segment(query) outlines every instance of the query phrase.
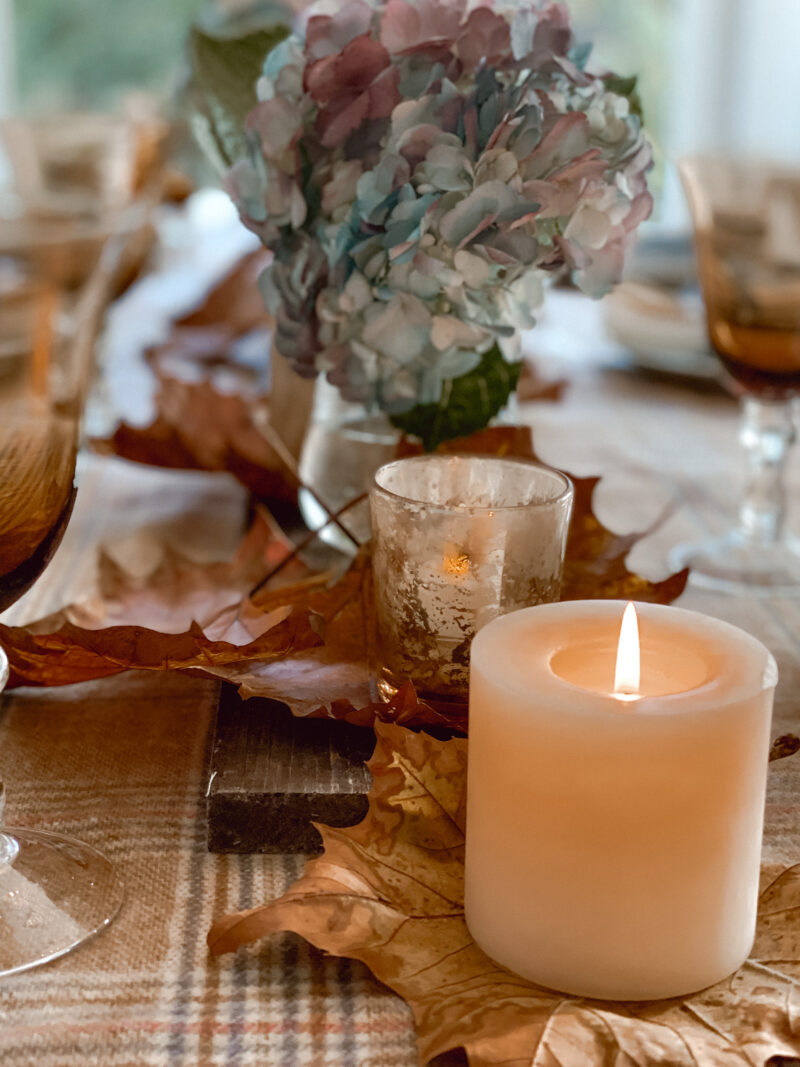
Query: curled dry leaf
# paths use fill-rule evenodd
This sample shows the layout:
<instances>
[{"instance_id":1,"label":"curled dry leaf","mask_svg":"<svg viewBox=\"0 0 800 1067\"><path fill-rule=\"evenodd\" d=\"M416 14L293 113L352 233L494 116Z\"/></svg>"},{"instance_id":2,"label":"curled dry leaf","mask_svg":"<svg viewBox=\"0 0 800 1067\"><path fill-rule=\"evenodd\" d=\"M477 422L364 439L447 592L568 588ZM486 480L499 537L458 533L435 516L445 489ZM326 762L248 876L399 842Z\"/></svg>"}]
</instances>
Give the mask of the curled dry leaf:
<instances>
[{"instance_id":1,"label":"curled dry leaf","mask_svg":"<svg viewBox=\"0 0 800 1067\"><path fill-rule=\"evenodd\" d=\"M130 575L105 553L100 558L98 572L99 596L96 600L71 606L26 627L0 626L0 641L8 656L11 672L9 685L60 685L115 674L128 669L215 671L233 662L257 658L261 664L322 643L316 619L299 605L284 603L266 612L252 606L245 593L255 580L292 553L290 547L267 515L258 516L231 563L196 564L171 549L165 549L160 564L145 576ZM303 580L307 571L292 558L282 576Z\"/></svg>"},{"instance_id":2,"label":"curled dry leaf","mask_svg":"<svg viewBox=\"0 0 800 1067\"><path fill-rule=\"evenodd\" d=\"M253 603L258 610L267 613L291 607L313 614L324 637L324 643L313 649L309 647L279 662L261 663L243 662L215 672L219 676L238 684L242 695L269 697L287 702L295 714L347 718L349 713L369 703L369 672L372 619L371 574L368 554L363 550L341 578L334 581L329 573L320 574L304 583L275 590L268 589L255 595Z\"/></svg>"},{"instance_id":3,"label":"curled dry leaf","mask_svg":"<svg viewBox=\"0 0 800 1067\"><path fill-rule=\"evenodd\" d=\"M108 439L93 440L95 450L143 464L163 467L231 472L258 500L277 502L292 501L296 498L296 479L256 424L259 412L265 410L269 398L256 385L261 375L237 357L233 344L243 335L270 327L271 319L264 307L256 279L270 258L260 249L243 257L220 282L211 288L200 305L176 321L166 341L148 350L145 356L158 380L154 420L147 426L135 426L122 422ZM264 368L267 362L268 338L264 338Z\"/></svg>"},{"instance_id":4,"label":"curled dry leaf","mask_svg":"<svg viewBox=\"0 0 800 1067\"><path fill-rule=\"evenodd\" d=\"M195 622L183 633L168 634L132 624L109 625L99 628L74 624L68 609L27 628L0 626L0 643L7 649L10 669L9 688L24 685L62 685L108 676L132 669L155 670L200 670L207 674L227 664L245 659L280 659L300 649L320 644L320 638L306 613L285 609L254 621L245 619L244 613L237 613L235 623L246 629L251 625L254 636L244 643L235 643L224 638L212 639Z\"/></svg>"},{"instance_id":5,"label":"curled dry leaf","mask_svg":"<svg viewBox=\"0 0 800 1067\"><path fill-rule=\"evenodd\" d=\"M371 584L372 578L368 551L362 550L346 573L336 582L327 573L293 588L271 589L253 596L253 604L261 611L272 612L290 605L309 611L315 618L325 641L322 645L301 650L280 661L254 662L225 666L213 673L238 685L243 697L267 697L286 702L296 716L341 719L355 725L370 727L376 720L413 726L439 726L452 730L466 731L466 706L457 706L446 714L419 699L411 682L403 686L392 701L385 703L373 699L370 683L376 622Z\"/></svg>"},{"instance_id":6,"label":"curled dry leaf","mask_svg":"<svg viewBox=\"0 0 800 1067\"><path fill-rule=\"evenodd\" d=\"M771 746L769 757L770 762L790 756L800 751L800 737L790 734L786 734L780 736L774 740Z\"/></svg>"},{"instance_id":7,"label":"curled dry leaf","mask_svg":"<svg viewBox=\"0 0 800 1067\"><path fill-rule=\"evenodd\" d=\"M162 467L230 472L258 499L266 501L292 501L296 495L296 482L254 421L258 400L237 392L222 392L207 380L187 380L170 376L158 371L159 389L155 399L156 417L147 427L136 427L122 422L109 439L92 441L97 451L140 463Z\"/></svg>"},{"instance_id":8,"label":"curled dry leaf","mask_svg":"<svg viewBox=\"0 0 800 1067\"><path fill-rule=\"evenodd\" d=\"M589 1067L616 1063L646 1067L762 1067L774 1055L796 1064L800 1053L800 991L783 967L800 962L800 868L789 869L762 895L756 953L734 976L694 996L659 1002L622 1004L578 999L539 988L494 964L473 942L463 918L463 864L467 741L457 739L443 742L393 726L377 726L378 742L370 767L374 778L366 818L348 830L320 827L326 852L308 863L302 877L278 901L218 920L209 934L210 951L218 955L277 931L292 930L329 953L359 959L411 1005L423 1061L462 1046L472 1067Z\"/></svg>"}]
</instances>

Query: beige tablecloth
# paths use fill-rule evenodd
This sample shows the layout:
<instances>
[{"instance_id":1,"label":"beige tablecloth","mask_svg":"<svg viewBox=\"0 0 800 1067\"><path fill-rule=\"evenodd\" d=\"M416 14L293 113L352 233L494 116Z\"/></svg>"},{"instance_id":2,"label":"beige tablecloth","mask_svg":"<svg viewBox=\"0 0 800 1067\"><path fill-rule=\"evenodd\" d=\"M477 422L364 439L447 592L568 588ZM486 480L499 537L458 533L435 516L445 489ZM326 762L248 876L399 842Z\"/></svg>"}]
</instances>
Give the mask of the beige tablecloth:
<instances>
[{"instance_id":1,"label":"beige tablecloth","mask_svg":"<svg viewBox=\"0 0 800 1067\"><path fill-rule=\"evenodd\" d=\"M0 983L0 1063L5 1067L212 1065L409 1067L418 1061L409 1010L356 963L324 958L293 935L280 936L234 957L208 958L204 939L212 917L278 895L302 869L298 857L214 856L205 852L204 789L214 686L203 680L140 674L54 691L23 691L6 696L0 721L0 769L9 791L7 822L64 831L95 844L116 861L127 883L127 900L112 928L68 958ZM740 476L735 405L726 397L653 382L593 363L594 309L579 301L551 313L582 326L569 359L546 359L550 370L566 370L574 382L562 404L527 408L543 458L581 474L605 474L598 498L602 518L617 529L645 528L666 505L675 507L667 523L633 553L636 567L656 578L666 572L665 554L676 542L723 529L732 518ZM200 556L225 556L235 541L241 493L227 478L139 469L113 460L86 458L75 518L50 570L13 614L34 616L92 588L92 544L108 543L120 558L145 560L148 537L166 539ZM800 673L800 602L719 596L690 590L680 603L744 626L771 647L781 668L774 733L799 729L798 680ZM769 870L800 862L800 755L771 768L764 857ZM799 470L796 456L791 469L792 497L796 502Z\"/></svg>"}]
</instances>

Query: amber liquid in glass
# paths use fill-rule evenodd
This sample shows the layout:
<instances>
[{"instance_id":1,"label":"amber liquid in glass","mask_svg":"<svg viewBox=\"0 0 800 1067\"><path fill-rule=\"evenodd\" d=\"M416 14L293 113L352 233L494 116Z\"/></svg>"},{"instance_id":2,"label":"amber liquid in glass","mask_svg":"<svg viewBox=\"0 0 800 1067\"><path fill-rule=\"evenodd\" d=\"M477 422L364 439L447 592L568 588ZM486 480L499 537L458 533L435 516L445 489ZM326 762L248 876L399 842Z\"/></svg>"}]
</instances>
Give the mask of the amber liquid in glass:
<instances>
[{"instance_id":1,"label":"amber liquid in glass","mask_svg":"<svg viewBox=\"0 0 800 1067\"><path fill-rule=\"evenodd\" d=\"M767 399L771 396L777 398L784 397L800 390L800 321L796 328L783 328L762 323L743 325L736 321L736 312L718 312L716 308L708 307L708 328L714 348L729 373L745 392L762 396Z\"/></svg>"},{"instance_id":2,"label":"amber liquid in glass","mask_svg":"<svg viewBox=\"0 0 800 1067\"><path fill-rule=\"evenodd\" d=\"M33 583L45 567L59 543L68 522L74 497L73 483L76 453L76 430L74 420L51 416L13 418L0 422L0 611L9 606Z\"/></svg>"},{"instance_id":3,"label":"amber liquid in glass","mask_svg":"<svg viewBox=\"0 0 800 1067\"><path fill-rule=\"evenodd\" d=\"M782 399L800 390L800 247L794 263L775 259L770 249L767 228L748 221L728 217L726 226L720 221L713 232L697 233L698 260L706 306L708 329L713 347L741 392L767 399Z\"/></svg>"},{"instance_id":4,"label":"amber liquid in glass","mask_svg":"<svg viewBox=\"0 0 800 1067\"><path fill-rule=\"evenodd\" d=\"M79 413L68 387L64 388L65 372L69 370L59 358L60 351L55 330L55 296L51 291L22 287L13 298L0 293L0 611L12 604L36 579L47 564L59 542L69 519L73 501Z\"/></svg>"}]
</instances>

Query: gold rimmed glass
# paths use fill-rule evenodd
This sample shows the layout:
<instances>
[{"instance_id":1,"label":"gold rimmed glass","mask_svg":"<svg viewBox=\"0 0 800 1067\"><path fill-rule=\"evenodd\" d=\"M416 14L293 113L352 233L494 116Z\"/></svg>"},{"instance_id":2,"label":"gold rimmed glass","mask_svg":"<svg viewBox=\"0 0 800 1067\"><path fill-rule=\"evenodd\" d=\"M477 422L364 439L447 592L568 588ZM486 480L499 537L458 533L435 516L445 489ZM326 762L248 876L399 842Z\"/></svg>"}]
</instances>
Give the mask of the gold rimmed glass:
<instances>
[{"instance_id":1,"label":"gold rimmed glass","mask_svg":"<svg viewBox=\"0 0 800 1067\"><path fill-rule=\"evenodd\" d=\"M389 699L408 678L422 697L437 701L463 701L467 696L470 643L476 632L493 618L522 607L559 599L565 547L573 495L573 485L563 473L525 459L470 456L421 456L392 462L378 469L370 492L373 568L378 629L377 684L381 696Z\"/></svg>"},{"instance_id":2,"label":"gold rimmed glass","mask_svg":"<svg viewBox=\"0 0 800 1067\"><path fill-rule=\"evenodd\" d=\"M709 338L741 403L742 418L739 439L746 456L746 480L736 528L716 540L679 546L670 557L673 564L690 567L694 583L723 591L770 595L800 595L800 544L787 533L785 469L788 452L796 436L792 403L800 388L800 174L754 160L695 158L682 162L681 175L692 214L699 279L705 303Z\"/></svg>"}]
</instances>

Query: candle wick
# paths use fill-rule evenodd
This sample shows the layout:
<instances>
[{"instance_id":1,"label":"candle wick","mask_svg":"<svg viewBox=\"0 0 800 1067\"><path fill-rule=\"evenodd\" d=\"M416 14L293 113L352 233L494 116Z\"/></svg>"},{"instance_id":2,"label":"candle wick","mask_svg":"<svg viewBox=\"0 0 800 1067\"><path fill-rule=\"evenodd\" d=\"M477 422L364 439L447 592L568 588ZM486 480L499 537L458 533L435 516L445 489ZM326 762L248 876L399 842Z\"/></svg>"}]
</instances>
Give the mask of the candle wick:
<instances>
[{"instance_id":1,"label":"candle wick","mask_svg":"<svg viewBox=\"0 0 800 1067\"><path fill-rule=\"evenodd\" d=\"M640 699L641 694L638 692L627 690L616 690L612 695L618 700L622 702L630 702Z\"/></svg>"}]
</instances>

